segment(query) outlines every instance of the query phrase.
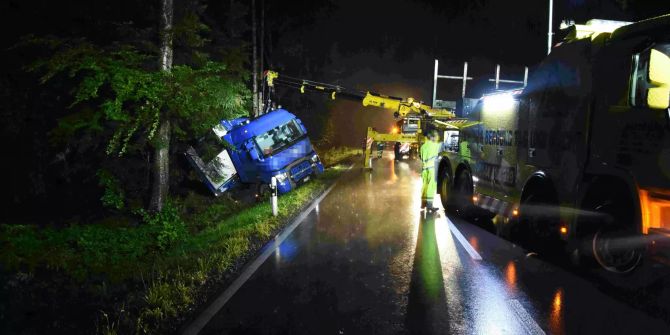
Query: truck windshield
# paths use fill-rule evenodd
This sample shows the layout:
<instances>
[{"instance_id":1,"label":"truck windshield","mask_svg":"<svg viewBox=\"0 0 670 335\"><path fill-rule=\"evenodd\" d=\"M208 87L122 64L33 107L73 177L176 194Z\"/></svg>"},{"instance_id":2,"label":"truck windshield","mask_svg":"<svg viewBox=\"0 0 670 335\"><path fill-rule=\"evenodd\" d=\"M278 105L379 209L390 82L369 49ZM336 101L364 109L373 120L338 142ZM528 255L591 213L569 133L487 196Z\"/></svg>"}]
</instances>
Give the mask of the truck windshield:
<instances>
[{"instance_id":1,"label":"truck windshield","mask_svg":"<svg viewBox=\"0 0 670 335\"><path fill-rule=\"evenodd\" d=\"M294 143L304 135L302 129L294 119L288 122L260 135L256 136L255 140L257 144L264 156L270 156L278 152Z\"/></svg>"},{"instance_id":2,"label":"truck windshield","mask_svg":"<svg viewBox=\"0 0 670 335\"><path fill-rule=\"evenodd\" d=\"M402 127L402 132L405 133L416 133L418 130L419 123L419 119L410 118L406 118L404 123Z\"/></svg>"}]
</instances>

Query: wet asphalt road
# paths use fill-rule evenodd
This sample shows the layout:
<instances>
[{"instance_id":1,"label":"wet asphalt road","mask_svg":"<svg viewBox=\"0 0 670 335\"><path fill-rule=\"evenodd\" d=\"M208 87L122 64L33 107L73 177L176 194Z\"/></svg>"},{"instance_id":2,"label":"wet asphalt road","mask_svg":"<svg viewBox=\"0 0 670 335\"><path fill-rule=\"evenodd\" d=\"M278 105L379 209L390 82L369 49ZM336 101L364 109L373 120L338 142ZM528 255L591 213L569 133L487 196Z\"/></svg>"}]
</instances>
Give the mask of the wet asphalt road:
<instances>
[{"instance_id":1,"label":"wet asphalt road","mask_svg":"<svg viewBox=\"0 0 670 335\"><path fill-rule=\"evenodd\" d=\"M670 334L670 325L603 292L590 280L533 256L527 257L524 250L472 224L450 215L424 215L420 211L420 179L416 162L394 162L387 152L384 158L373 162L374 170L371 174L357 167L351 170L240 288L202 330L200 334L394 334L398 333L441 334Z\"/></svg>"}]
</instances>

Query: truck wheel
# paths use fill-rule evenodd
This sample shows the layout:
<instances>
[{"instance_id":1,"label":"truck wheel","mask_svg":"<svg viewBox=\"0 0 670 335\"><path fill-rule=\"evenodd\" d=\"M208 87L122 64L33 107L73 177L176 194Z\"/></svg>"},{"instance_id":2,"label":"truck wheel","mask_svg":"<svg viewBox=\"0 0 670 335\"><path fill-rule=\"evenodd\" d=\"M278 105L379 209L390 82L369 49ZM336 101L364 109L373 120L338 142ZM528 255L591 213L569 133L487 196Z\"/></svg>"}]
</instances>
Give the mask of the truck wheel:
<instances>
[{"instance_id":1,"label":"truck wheel","mask_svg":"<svg viewBox=\"0 0 670 335\"><path fill-rule=\"evenodd\" d=\"M468 170L464 169L459 173L455 182L454 189L452 193L453 201L450 201L454 210L462 217L467 217L471 214L472 210L473 185L471 173Z\"/></svg>"},{"instance_id":2,"label":"truck wheel","mask_svg":"<svg viewBox=\"0 0 670 335\"><path fill-rule=\"evenodd\" d=\"M450 197L453 197L452 192L451 178L450 173L446 170L450 169L447 166L444 170L443 174L440 178L440 182L438 190L443 207L447 211L452 211L452 201L450 201Z\"/></svg>"},{"instance_id":3,"label":"truck wheel","mask_svg":"<svg viewBox=\"0 0 670 335\"><path fill-rule=\"evenodd\" d=\"M613 201L609 201L596 206L594 210L598 215L597 231L591 237L591 245L594 259L603 268L608 271L616 273L627 273L632 271L639 265L642 258L643 251L642 244L639 239L641 236L635 233L632 228L626 228L633 226L625 220L632 217L625 212L631 209L627 205Z\"/></svg>"},{"instance_id":4,"label":"truck wheel","mask_svg":"<svg viewBox=\"0 0 670 335\"><path fill-rule=\"evenodd\" d=\"M269 197L270 193L270 189L269 185L263 183L259 183L257 187L256 198L256 202L261 202L265 200Z\"/></svg>"},{"instance_id":5,"label":"truck wheel","mask_svg":"<svg viewBox=\"0 0 670 335\"><path fill-rule=\"evenodd\" d=\"M530 249L542 252L555 252L562 249L559 244L560 240L558 233L558 218L557 205L546 196L539 194L531 194L522 201L520 207L520 217L512 234L515 241Z\"/></svg>"}]
</instances>

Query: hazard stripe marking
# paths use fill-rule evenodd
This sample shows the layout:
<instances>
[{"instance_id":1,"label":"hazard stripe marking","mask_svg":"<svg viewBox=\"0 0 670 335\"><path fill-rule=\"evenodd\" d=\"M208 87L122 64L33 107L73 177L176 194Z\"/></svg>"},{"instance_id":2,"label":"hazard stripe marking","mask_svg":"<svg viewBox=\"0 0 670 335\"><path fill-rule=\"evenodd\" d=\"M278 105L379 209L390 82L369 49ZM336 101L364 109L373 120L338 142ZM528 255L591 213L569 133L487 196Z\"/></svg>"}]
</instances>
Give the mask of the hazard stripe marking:
<instances>
[{"instance_id":1,"label":"hazard stripe marking","mask_svg":"<svg viewBox=\"0 0 670 335\"><path fill-rule=\"evenodd\" d=\"M505 201L492 197L480 194L477 194L479 200L476 205L480 207L490 211L494 213L502 215L506 217L511 217L511 213L515 207L512 203Z\"/></svg>"}]
</instances>

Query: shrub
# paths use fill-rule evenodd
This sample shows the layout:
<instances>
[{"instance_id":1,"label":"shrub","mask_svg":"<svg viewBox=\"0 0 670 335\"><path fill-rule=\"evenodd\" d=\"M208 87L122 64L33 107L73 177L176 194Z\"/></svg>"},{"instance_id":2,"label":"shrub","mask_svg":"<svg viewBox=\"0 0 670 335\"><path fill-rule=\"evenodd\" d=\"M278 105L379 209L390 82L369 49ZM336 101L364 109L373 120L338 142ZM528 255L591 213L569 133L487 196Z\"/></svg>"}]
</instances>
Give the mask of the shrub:
<instances>
[{"instance_id":1,"label":"shrub","mask_svg":"<svg viewBox=\"0 0 670 335\"><path fill-rule=\"evenodd\" d=\"M177 208L173 204L168 202L160 212L152 213L146 211L142 209L137 212L142 216L144 223L151 227L155 235L156 246L161 250L165 250L179 241L183 239L187 232L185 223L180 216Z\"/></svg>"}]
</instances>

